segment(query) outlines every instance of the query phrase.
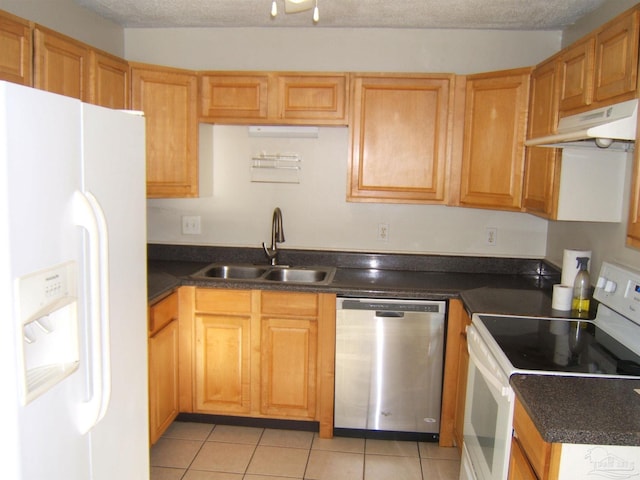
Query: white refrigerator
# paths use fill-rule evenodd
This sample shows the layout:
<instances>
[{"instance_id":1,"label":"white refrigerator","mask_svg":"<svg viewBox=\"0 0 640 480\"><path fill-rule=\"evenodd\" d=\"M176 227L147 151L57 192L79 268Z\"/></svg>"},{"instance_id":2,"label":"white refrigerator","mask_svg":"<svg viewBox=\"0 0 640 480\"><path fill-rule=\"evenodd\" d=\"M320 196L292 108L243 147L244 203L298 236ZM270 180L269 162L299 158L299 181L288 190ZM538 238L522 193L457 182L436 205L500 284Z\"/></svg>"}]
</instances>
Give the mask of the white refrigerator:
<instances>
[{"instance_id":1,"label":"white refrigerator","mask_svg":"<svg viewBox=\"0 0 640 480\"><path fill-rule=\"evenodd\" d=\"M2 478L26 480L124 480L149 479L146 271L145 158L144 117L81 103L77 100L0 81L0 469Z\"/></svg>"}]
</instances>

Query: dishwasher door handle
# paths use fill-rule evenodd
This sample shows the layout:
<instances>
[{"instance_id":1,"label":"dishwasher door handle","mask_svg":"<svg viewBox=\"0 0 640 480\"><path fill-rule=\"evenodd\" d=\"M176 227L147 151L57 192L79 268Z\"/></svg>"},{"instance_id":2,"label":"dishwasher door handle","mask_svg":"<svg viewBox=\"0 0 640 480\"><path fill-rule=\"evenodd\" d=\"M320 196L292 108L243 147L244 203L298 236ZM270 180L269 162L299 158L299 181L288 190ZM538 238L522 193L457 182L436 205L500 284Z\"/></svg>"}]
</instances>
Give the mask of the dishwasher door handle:
<instances>
[{"instance_id":1,"label":"dishwasher door handle","mask_svg":"<svg viewBox=\"0 0 640 480\"><path fill-rule=\"evenodd\" d=\"M404 312L398 311L376 311L375 314L376 317L389 318L403 318L404 316Z\"/></svg>"}]
</instances>

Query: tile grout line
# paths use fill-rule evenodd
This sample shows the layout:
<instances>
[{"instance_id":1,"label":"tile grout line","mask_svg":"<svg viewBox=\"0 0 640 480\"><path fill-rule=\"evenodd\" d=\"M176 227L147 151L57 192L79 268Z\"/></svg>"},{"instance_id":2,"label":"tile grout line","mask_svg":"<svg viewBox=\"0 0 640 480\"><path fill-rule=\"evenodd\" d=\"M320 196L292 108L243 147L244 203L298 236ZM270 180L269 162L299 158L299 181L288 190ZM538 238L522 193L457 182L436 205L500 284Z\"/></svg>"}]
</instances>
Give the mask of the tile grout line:
<instances>
[{"instance_id":1,"label":"tile grout line","mask_svg":"<svg viewBox=\"0 0 640 480\"><path fill-rule=\"evenodd\" d=\"M263 428L257 441L255 445L252 453L242 475L242 479L244 479L248 474L248 470L251 463L256 453L258 447L265 433L266 429Z\"/></svg>"}]
</instances>

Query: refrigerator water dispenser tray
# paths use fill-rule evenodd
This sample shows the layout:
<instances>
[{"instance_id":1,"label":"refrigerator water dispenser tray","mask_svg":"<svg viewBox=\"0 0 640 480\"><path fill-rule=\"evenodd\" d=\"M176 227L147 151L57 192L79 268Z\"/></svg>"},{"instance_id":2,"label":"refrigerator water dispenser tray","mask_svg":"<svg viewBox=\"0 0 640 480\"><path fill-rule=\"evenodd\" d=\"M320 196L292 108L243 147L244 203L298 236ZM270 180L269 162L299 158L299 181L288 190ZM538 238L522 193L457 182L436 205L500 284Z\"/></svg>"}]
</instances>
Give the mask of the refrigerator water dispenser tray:
<instances>
[{"instance_id":1,"label":"refrigerator water dispenser tray","mask_svg":"<svg viewBox=\"0 0 640 480\"><path fill-rule=\"evenodd\" d=\"M20 277L15 280L17 300L17 321L22 337L21 357L23 377L23 404L27 404L47 391L77 370L79 363L77 274L77 266L75 262L68 262Z\"/></svg>"}]
</instances>

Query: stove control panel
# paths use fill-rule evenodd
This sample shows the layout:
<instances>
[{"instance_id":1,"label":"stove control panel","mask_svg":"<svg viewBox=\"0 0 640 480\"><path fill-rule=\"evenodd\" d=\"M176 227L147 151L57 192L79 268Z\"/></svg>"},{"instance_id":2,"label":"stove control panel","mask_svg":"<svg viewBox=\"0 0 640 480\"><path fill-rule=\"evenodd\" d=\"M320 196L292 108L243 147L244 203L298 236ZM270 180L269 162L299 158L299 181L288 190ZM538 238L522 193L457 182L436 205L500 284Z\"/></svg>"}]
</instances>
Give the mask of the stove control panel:
<instances>
[{"instance_id":1,"label":"stove control panel","mask_svg":"<svg viewBox=\"0 0 640 480\"><path fill-rule=\"evenodd\" d=\"M609 262L604 262L603 261L593 297L603 304L627 318L640 325L640 271L622 265Z\"/></svg>"}]
</instances>

